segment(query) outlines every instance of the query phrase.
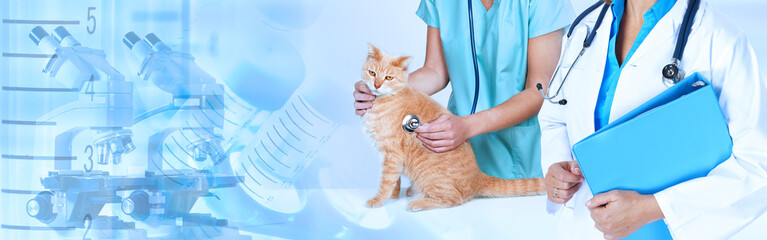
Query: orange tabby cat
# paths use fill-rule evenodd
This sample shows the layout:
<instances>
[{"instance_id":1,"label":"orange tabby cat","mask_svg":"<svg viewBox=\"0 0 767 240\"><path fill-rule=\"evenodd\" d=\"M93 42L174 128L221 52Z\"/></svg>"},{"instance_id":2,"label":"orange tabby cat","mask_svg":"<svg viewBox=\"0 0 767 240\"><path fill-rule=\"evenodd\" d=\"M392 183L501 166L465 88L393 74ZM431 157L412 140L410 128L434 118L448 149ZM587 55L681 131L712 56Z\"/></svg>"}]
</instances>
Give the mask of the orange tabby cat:
<instances>
[{"instance_id":1,"label":"orange tabby cat","mask_svg":"<svg viewBox=\"0 0 767 240\"><path fill-rule=\"evenodd\" d=\"M407 190L407 197L417 193L423 198L410 201L407 210L416 211L457 206L477 197L501 197L535 195L543 194L543 178L517 179L501 179L484 174L478 167L473 151L468 141L453 150L442 153L436 153L426 149L413 133L406 133L401 126L403 118L410 114L417 115L423 123L432 121L444 114L451 114L448 110L426 95L409 87L407 82L409 57L393 57L370 45L370 51L363 69L363 80L376 97L373 105L364 116L366 130L377 145L378 149L383 155L383 171L377 195L366 202L368 207L380 207L388 197L396 199L400 192L400 175L403 174L411 180L413 186Z\"/></svg>"}]
</instances>

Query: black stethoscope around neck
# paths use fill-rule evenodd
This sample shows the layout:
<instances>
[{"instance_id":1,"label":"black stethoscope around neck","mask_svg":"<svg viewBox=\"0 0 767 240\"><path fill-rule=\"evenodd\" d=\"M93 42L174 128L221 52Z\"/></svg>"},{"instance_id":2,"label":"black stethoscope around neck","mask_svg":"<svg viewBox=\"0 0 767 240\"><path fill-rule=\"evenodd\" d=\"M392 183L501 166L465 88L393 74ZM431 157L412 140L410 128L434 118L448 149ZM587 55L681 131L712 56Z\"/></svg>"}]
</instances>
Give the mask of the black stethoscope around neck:
<instances>
[{"instance_id":1,"label":"black stethoscope around neck","mask_svg":"<svg viewBox=\"0 0 767 240\"><path fill-rule=\"evenodd\" d=\"M687 10L685 14L677 40L676 46L671 63L663 67L662 72L664 85L671 86L677 83L683 79L685 74L679 68L682 56L689 36L691 31L693 21L700 5L700 0L689 0ZM588 32L581 49L579 53L565 74L557 89L550 97L545 91L544 93L542 84L539 83L535 86L545 99L552 103L563 105L567 105L567 100L563 98L559 100L554 100L560 93L572 69L584 53L592 44L599 28L601 26L607 11L611 5L606 3L601 0L588 8L575 19L567 34L568 42L576 26L588 15L601 6L602 8L594 28L591 32ZM560 61L548 85L551 86L558 73L562 63L562 58Z\"/></svg>"},{"instance_id":2,"label":"black stethoscope around neck","mask_svg":"<svg viewBox=\"0 0 767 240\"><path fill-rule=\"evenodd\" d=\"M598 0L598 2L589 7L575 19L567 34L568 42L576 26L585 18L602 5L602 8L594 28L591 32L587 33L582 48L566 73L559 86L553 95L549 96L543 89L542 84L538 83L536 87L543 97L543 98L552 103L563 105L567 105L567 100L563 98L559 100L554 100L560 93L572 69L584 53L592 44L610 6L602 0ZM700 4L700 0L688 0L688 7L684 17L677 41L675 51L671 63L662 68L663 82L668 86L674 85L683 79L685 74L678 68L689 36L694 18L699 8ZM468 0L468 16L471 50L474 70L475 84L473 103L470 114L475 114L478 101L480 82L478 60L475 42L473 16L473 4L472 0ZM405 131L412 134L420 124L420 120L414 115L408 115L403 119L402 126ZM549 86L551 86L558 73L562 63L562 58L549 82Z\"/></svg>"}]
</instances>

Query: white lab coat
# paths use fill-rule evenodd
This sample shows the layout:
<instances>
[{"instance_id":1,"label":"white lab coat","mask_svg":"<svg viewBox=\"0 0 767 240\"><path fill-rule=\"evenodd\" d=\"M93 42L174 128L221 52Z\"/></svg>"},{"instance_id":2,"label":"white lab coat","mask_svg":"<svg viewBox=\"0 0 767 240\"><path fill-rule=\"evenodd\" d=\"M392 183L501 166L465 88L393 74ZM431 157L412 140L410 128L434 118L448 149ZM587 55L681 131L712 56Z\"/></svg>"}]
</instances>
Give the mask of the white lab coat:
<instances>
[{"instance_id":1,"label":"white lab coat","mask_svg":"<svg viewBox=\"0 0 767 240\"><path fill-rule=\"evenodd\" d=\"M705 2L701 2L681 64L684 71L689 74L696 72L710 80L716 92L734 144L732 156L704 177L681 183L655 194L674 239L725 239L739 231L767 210L767 87L760 77L755 53L743 33L738 30L735 24ZM573 69L560 94L569 101L565 106L545 102L539 116L542 133L542 167L545 173L552 163L573 160L571 146L594 132L594 110L604 71L611 25L612 14L609 10L594 42ZM688 4L686 0L679 0L666 16L662 18L627 63L620 77L611 110L610 121L615 120L668 88L662 83L661 68L670 62L684 13ZM548 202L547 210L559 217L558 235L560 239L602 239L602 234L595 227L585 204L593 195L585 183L569 202L563 205ZM561 69L551 88L553 93L582 45L585 31L573 35L573 44L563 52ZM579 24L593 29L599 13L598 8Z\"/></svg>"}]
</instances>

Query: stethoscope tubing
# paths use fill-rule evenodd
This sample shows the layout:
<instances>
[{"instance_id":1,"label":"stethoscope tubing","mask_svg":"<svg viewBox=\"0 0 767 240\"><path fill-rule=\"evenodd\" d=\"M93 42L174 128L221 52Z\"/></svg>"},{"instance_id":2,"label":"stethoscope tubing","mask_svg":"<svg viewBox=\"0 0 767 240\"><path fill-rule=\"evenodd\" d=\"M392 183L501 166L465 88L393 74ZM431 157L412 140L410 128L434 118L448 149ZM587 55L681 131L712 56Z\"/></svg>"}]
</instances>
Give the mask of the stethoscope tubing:
<instances>
[{"instance_id":1,"label":"stethoscope tubing","mask_svg":"<svg viewBox=\"0 0 767 240\"><path fill-rule=\"evenodd\" d=\"M576 65L587 49L591 46L599 28L604 19L606 13L609 8L609 5L600 0L598 2L579 15L573 23L569 30L567 35L568 41L577 25L589 14L595 10L600 6L604 5L596 22L594 30L588 33L585 39L581 50L571 65L557 89L554 95L550 96L543 91L543 87L540 83L536 85L537 89L541 92L542 96L548 101L552 103L563 105L567 105L567 100L564 98L558 101L554 100L560 93L571 72L572 68ZM562 63L563 59L560 60L557 67L549 82L549 91Z\"/></svg>"},{"instance_id":2,"label":"stethoscope tubing","mask_svg":"<svg viewBox=\"0 0 767 240\"><path fill-rule=\"evenodd\" d=\"M550 96L547 93L558 73L563 60L560 60L554 74L551 78L549 84L547 91L543 91L541 83L536 85L544 99L552 103L557 103L564 106L567 102L564 98L558 102L554 100L559 94L569 76L571 70L578 62L580 58L590 46L595 38L596 34L604 19L606 13L610 5L600 0L590 7L576 18L569 30L567 36L569 42L570 38L575 28L584 18L598 7L604 3L604 6L595 25L595 29L588 33L581 51L571 65L554 94ZM700 5L700 0L689 0L689 5L687 9L682 23L671 64L664 66L664 71L669 68L673 68L673 76L668 77L664 75L664 83L670 81L675 84L684 74L677 68L680 62L688 40L696 13Z\"/></svg>"},{"instance_id":3,"label":"stethoscope tubing","mask_svg":"<svg viewBox=\"0 0 767 240\"><path fill-rule=\"evenodd\" d=\"M468 0L468 8L470 35L470 40L472 55L475 79L475 88L473 102L470 115L475 113L478 101L480 82L478 63L477 54L475 43L474 27L473 18L473 13L472 0Z\"/></svg>"}]
</instances>

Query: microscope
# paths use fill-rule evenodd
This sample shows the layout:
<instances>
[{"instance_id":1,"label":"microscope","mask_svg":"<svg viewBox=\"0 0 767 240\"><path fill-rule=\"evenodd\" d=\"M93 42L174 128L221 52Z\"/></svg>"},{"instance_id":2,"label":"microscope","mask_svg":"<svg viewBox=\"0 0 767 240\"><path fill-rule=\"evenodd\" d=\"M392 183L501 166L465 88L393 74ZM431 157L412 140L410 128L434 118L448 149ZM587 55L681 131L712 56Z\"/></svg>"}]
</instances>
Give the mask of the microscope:
<instances>
[{"instance_id":1,"label":"microscope","mask_svg":"<svg viewBox=\"0 0 767 240\"><path fill-rule=\"evenodd\" d=\"M127 82L122 75L107 62L104 51L82 46L64 27L57 27L52 37L41 26L33 28L29 36L38 47L45 53L54 53L42 71L66 86L66 91L73 95L78 95L77 100L58 108L42 117L44 121L65 123L55 131L60 131L55 139L55 148L56 156L72 156L72 149L71 142L77 135L87 130L92 130L96 132L96 137L92 145L96 154L96 163L103 165L111 163L117 165L122 161L122 156L135 149L130 128L132 124L132 101L133 87L131 82ZM56 170L71 170L69 162L63 161L56 161ZM46 135L47 131L36 135ZM85 170L92 169L92 162L90 167Z\"/></svg>"},{"instance_id":2,"label":"microscope","mask_svg":"<svg viewBox=\"0 0 767 240\"><path fill-rule=\"evenodd\" d=\"M223 138L218 132L223 128L224 120L224 87L216 83L214 78L197 66L192 56L188 54L174 51L162 41L153 33L147 34L143 40L133 32L129 32L123 37L123 42L141 63L138 75L140 79L150 82L169 95L169 104L158 107L139 116L135 122L143 121L170 115L170 119L163 119L166 128L151 136L149 142L148 151L149 156L147 166L150 171L161 171L163 167L163 146L170 135L175 134L184 140L185 149L197 163L202 163L208 160L207 168L217 165L226 160L228 156L221 146Z\"/></svg>"},{"instance_id":3,"label":"microscope","mask_svg":"<svg viewBox=\"0 0 767 240\"><path fill-rule=\"evenodd\" d=\"M51 35L39 25L33 29L29 35L33 42L46 54L52 54L42 72L66 86L57 90L55 94L66 94L65 99L73 99L69 102L64 102L57 108L40 117L40 121L51 123L50 127L36 132L35 136L44 151L48 151L47 137L55 133L54 149L55 153L54 171L49 172L48 177L42 178L41 182L48 191L41 192L27 202L26 209L28 215L52 227L59 228L84 228L86 222L90 225L108 225L112 229L133 229L133 224L121 221L113 216L98 216L104 205L110 203L119 203L121 198L115 194L120 187L110 185L111 179L108 172L93 169L95 163L101 165L117 165L121 163L124 155L129 153L135 149L130 128L133 124L132 109L133 86L131 82L127 82L121 74L107 62L104 51L82 46L64 27L57 27ZM94 140L84 149L91 154L81 170L74 170L71 163L77 158L73 151L74 138L86 133L90 134Z\"/></svg>"},{"instance_id":4,"label":"microscope","mask_svg":"<svg viewBox=\"0 0 767 240\"><path fill-rule=\"evenodd\" d=\"M214 218L210 214L190 213L197 200L202 197L219 197L210 193L211 189L236 187L243 180L237 176L215 173L213 168L229 159L221 144L223 137L218 133L224 126L224 89L213 77L196 65L192 56L188 54L174 51L153 33L147 34L143 39L131 31L123 37L123 42L137 59L141 62L138 74L139 79L147 81L167 95L140 96L155 99L169 98L166 105L154 106L134 119L134 124L142 126L162 126L156 131L147 133L146 171L144 175L145 184L135 186L130 194L122 199L120 204L122 212L135 220L154 226L177 226L175 233L182 238L186 236L196 236L194 231L201 226L216 227L220 238L243 238L235 227L230 227L227 220ZM180 168L168 163L166 153L181 161L184 168ZM184 153L173 154L171 146L181 149ZM195 164L183 163L188 158ZM179 220L183 223L176 225Z\"/></svg>"},{"instance_id":5,"label":"microscope","mask_svg":"<svg viewBox=\"0 0 767 240\"><path fill-rule=\"evenodd\" d=\"M223 108L223 102L210 103L206 98L213 97L222 90L206 73L199 81L189 81L176 88L172 84L176 79L169 79L157 69L168 69L175 64L188 64L189 62L174 62L167 58L157 57L150 59L147 74L163 78L154 80L159 87L174 94L170 106L164 110L175 111L169 125L164 119L160 124L171 126L145 140L151 145L147 169L142 175L112 176L109 172L93 169L93 163L87 164L80 170L73 170L72 159L55 161L55 171L49 172L48 176L41 179L41 184L47 190L38 193L26 203L26 211L29 216L54 229L85 229L98 237L148 239L146 230L136 228L136 222L124 221L129 219L144 222L152 226L170 226L178 229L169 238L183 238L187 236L195 236L201 227L213 227L218 228L210 238L243 238L238 229L229 227L227 220L214 218L209 214L189 213L199 197L212 197L210 189L235 187L242 180L234 176L217 176L203 170L181 169L172 173L162 172L162 144L167 136L177 132L184 132L190 141L188 148L193 154L195 161L211 160L216 165L227 158L218 144L220 137L212 133L224 118L211 118L208 110ZM92 130L95 134L93 142L88 147L98 165L121 164L124 155L136 148L133 142L134 133L128 128L152 115L133 116L133 86L131 82L126 82L121 74L108 64L104 51L84 47L63 27L56 28L52 37L42 27L35 27L29 35L42 51L53 54L44 69L45 73L66 85L71 94L78 94L77 101L65 104L42 118L48 122L56 122L56 131L55 148L56 156L74 156L71 145L79 135ZM124 215L105 216L100 214L107 204L118 206ZM155 38L155 45L164 51L170 50ZM189 57L174 52L175 57Z\"/></svg>"}]
</instances>

